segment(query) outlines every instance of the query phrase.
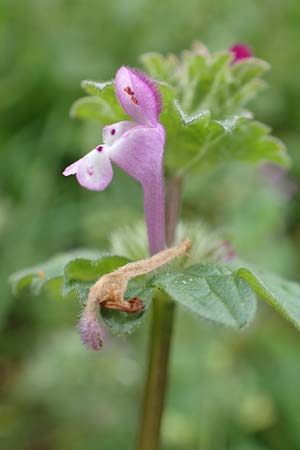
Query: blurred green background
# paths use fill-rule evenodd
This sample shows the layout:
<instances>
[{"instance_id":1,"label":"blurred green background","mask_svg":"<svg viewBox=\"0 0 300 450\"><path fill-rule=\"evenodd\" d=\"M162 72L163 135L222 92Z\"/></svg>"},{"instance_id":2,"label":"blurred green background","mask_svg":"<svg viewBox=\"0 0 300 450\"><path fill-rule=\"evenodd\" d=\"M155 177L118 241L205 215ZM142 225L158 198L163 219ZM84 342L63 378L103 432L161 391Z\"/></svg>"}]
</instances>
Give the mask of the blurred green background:
<instances>
[{"instance_id":1,"label":"blurred green background","mask_svg":"<svg viewBox=\"0 0 300 450\"><path fill-rule=\"evenodd\" d=\"M80 309L76 302L45 297L12 299L6 279L11 272L45 259L59 251L77 247L107 248L109 234L114 225L129 224L142 217L141 189L119 170L108 190L101 194L85 191L74 180L60 176L64 167L99 142L101 131L97 126L70 120L68 114L70 104L82 93L79 86L82 79L110 80L121 64L138 66L138 55L145 51L179 52L199 38L212 50L224 49L239 41L249 44L256 55L270 62L273 68L267 77L271 87L253 105L258 118L271 125L275 134L286 142L293 160L291 172L275 181L260 169L240 166L209 175L204 179L190 179L184 191L185 205L182 215L192 219L203 218L208 222L225 230L241 256L293 279L299 279L300 238L299 233L300 214L298 184L300 176L300 72L300 4L298 0L201 0L26 0L1 0L0 5L0 113L1 117L0 186L0 241L1 263L0 273L1 295L0 310L1 332L0 374L1 394L0 419L0 448L4 450L133 450L145 357L147 325L127 340L109 337L102 354L93 354L82 347L75 327ZM256 323L247 332L237 333L195 320L187 313L178 311L172 359L171 380L163 431L164 450L296 450L300 448L300 335L266 306L260 305Z\"/></svg>"}]
</instances>

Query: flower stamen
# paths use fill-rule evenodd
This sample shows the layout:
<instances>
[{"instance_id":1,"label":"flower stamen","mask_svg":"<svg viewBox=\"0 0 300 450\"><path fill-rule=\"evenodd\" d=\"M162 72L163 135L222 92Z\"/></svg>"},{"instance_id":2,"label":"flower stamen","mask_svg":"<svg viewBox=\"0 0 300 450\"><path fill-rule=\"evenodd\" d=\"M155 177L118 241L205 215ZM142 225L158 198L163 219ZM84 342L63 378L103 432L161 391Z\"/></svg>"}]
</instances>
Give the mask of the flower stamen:
<instances>
[{"instance_id":1,"label":"flower stamen","mask_svg":"<svg viewBox=\"0 0 300 450\"><path fill-rule=\"evenodd\" d=\"M140 104L139 103L137 99L134 94L134 90L133 92L132 89L128 86L124 88L123 87L124 92L126 92L131 98L132 102L136 105Z\"/></svg>"},{"instance_id":2,"label":"flower stamen","mask_svg":"<svg viewBox=\"0 0 300 450\"><path fill-rule=\"evenodd\" d=\"M123 89L125 93L126 92L128 95L133 96L134 94L134 93L130 87L128 86Z\"/></svg>"}]
</instances>

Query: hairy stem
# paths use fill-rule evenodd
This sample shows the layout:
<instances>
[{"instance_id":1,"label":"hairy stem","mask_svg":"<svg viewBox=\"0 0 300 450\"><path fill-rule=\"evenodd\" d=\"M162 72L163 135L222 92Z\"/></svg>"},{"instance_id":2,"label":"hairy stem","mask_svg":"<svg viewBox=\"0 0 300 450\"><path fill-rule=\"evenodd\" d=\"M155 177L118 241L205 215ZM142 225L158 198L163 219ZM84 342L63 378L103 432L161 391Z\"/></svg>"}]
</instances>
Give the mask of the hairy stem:
<instances>
[{"instance_id":1,"label":"hairy stem","mask_svg":"<svg viewBox=\"0 0 300 450\"><path fill-rule=\"evenodd\" d=\"M176 176L168 182L166 190L166 226L165 224L166 230L166 242L169 247L173 244L175 238L176 228L180 210L181 202L182 180L181 176Z\"/></svg>"},{"instance_id":2,"label":"hairy stem","mask_svg":"<svg viewBox=\"0 0 300 450\"><path fill-rule=\"evenodd\" d=\"M138 450L159 450L161 423L165 400L167 384L169 359L174 318L174 303L162 297L156 296L153 305L152 314L153 314L150 333L149 349L148 358L147 379L144 394L143 410L138 445Z\"/></svg>"},{"instance_id":3,"label":"hairy stem","mask_svg":"<svg viewBox=\"0 0 300 450\"><path fill-rule=\"evenodd\" d=\"M145 183L143 187L144 195L144 208L147 227L149 244L150 254L153 255L164 249L166 245L165 232L165 210L164 187L162 174L159 174L156 180L150 180L150 182Z\"/></svg>"},{"instance_id":4,"label":"hairy stem","mask_svg":"<svg viewBox=\"0 0 300 450\"><path fill-rule=\"evenodd\" d=\"M144 391L144 398L138 440L137 450L158 450L160 446L161 425L166 396L168 376L168 372L171 342L175 311L175 304L166 298L162 294L158 294L153 302L152 317L148 354L147 376ZM174 242L177 221L180 207L181 189L181 178L175 178L170 180L167 186L166 217L166 236L167 244L170 245Z\"/></svg>"}]
</instances>

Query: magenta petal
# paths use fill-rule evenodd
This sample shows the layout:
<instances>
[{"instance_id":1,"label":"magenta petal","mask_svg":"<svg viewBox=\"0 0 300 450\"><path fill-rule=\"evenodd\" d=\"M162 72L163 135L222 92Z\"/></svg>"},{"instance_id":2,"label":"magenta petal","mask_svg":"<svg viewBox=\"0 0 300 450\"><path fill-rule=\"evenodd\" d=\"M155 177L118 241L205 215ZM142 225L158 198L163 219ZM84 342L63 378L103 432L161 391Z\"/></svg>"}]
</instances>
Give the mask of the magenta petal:
<instances>
[{"instance_id":1,"label":"magenta petal","mask_svg":"<svg viewBox=\"0 0 300 450\"><path fill-rule=\"evenodd\" d=\"M100 191L104 190L111 181L113 174L112 168L106 147L100 146L90 152L85 156L71 165L67 167L63 173L66 176L77 174L75 175L79 183L84 187L91 190Z\"/></svg>"},{"instance_id":2,"label":"magenta petal","mask_svg":"<svg viewBox=\"0 0 300 450\"><path fill-rule=\"evenodd\" d=\"M144 124L156 125L161 111L161 101L159 92L153 81L152 81L144 74L133 69L123 66L118 71L115 78L115 88L118 99L125 112L139 123Z\"/></svg>"},{"instance_id":3,"label":"magenta petal","mask_svg":"<svg viewBox=\"0 0 300 450\"><path fill-rule=\"evenodd\" d=\"M163 126L159 124L155 127L146 127L138 125L123 135L110 149L110 156L112 161L134 178L142 184L144 193L144 204L146 220L148 229L149 244L151 255L161 250L165 247L164 189L163 172L163 155L165 138L165 134Z\"/></svg>"}]
</instances>

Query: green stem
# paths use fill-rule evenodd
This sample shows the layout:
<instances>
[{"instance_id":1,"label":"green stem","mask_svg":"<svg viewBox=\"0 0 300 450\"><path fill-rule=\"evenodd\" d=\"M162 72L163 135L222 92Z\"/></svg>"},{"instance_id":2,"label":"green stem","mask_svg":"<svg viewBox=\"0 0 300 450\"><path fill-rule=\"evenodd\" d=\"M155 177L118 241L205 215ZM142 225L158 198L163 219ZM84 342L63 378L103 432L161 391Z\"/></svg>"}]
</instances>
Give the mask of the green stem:
<instances>
[{"instance_id":1,"label":"green stem","mask_svg":"<svg viewBox=\"0 0 300 450\"><path fill-rule=\"evenodd\" d=\"M162 293L157 293L156 297L153 303L152 316L149 344L147 375L144 393L143 405L138 440L137 450L159 450L160 444L161 425L167 388L169 362L175 311L175 304L163 296ZM166 239L169 246L173 243L175 235L176 227L180 206L182 180L178 177L171 180L167 185L166 218Z\"/></svg>"},{"instance_id":2,"label":"green stem","mask_svg":"<svg viewBox=\"0 0 300 450\"><path fill-rule=\"evenodd\" d=\"M161 424L165 400L167 384L169 360L175 308L173 302L156 296L153 305L148 358L147 379L144 394L143 411L141 419L141 423L139 439L137 449L140 450L158 450L160 445Z\"/></svg>"}]
</instances>

